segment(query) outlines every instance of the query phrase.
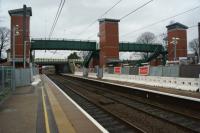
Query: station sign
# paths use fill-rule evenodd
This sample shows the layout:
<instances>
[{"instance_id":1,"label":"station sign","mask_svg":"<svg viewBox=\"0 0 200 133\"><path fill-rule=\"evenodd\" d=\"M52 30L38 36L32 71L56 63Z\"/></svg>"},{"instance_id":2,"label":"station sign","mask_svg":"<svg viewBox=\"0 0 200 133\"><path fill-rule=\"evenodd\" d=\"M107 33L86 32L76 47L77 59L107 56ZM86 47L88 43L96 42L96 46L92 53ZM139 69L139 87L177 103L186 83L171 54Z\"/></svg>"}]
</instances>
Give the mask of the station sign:
<instances>
[{"instance_id":1,"label":"station sign","mask_svg":"<svg viewBox=\"0 0 200 133\"><path fill-rule=\"evenodd\" d=\"M149 75L149 66L141 66L143 67L139 67L139 75L145 76Z\"/></svg>"},{"instance_id":2,"label":"station sign","mask_svg":"<svg viewBox=\"0 0 200 133\"><path fill-rule=\"evenodd\" d=\"M121 74L121 67L114 67L114 73L117 74Z\"/></svg>"}]
</instances>

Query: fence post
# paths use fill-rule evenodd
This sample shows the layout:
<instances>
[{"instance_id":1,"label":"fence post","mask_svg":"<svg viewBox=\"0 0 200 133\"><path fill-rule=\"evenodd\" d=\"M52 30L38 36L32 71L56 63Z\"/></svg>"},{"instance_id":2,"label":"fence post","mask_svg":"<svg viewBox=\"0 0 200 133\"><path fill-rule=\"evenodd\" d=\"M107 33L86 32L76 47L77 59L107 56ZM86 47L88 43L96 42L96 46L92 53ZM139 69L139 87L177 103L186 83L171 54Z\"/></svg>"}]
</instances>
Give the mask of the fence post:
<instances>
[{"instance_id":1,"label":"fence post","mask_svg":"<svg viewBox=\"0 0 200 133\"><path fill-rule=\"evenodd\" d=\"M4 67L2 65L2 91L3 91L5 86L4 85L5 81L4 80Z\"/></svg>"},{"instance_id":2,"label":"fence post","mask_svg":"<svg viewBox=\"0 0 200 133\"><path fill-rule=\"evenodd\" d=\"M30 63L30 68L29 66L30 72L30 80L31 84L33 80L33 74L34 76L32 63Z\"/></svg>"},{"instance_id":3,"label":"fence post","mask_svg":"<svg viewBox=\"0 0 200 133\"><path fill-rule=\"evenodd\" d=\"M200 92L200 73L199 76L199 87L198 91Z\"/></svg>"},{"instance_id":4,"label":"fence post","mask_svg":"<svg viewBox=\"0 0 200 133\"><path fill-rule=\"evenodd\" d=\"M88 68L83 67L83 77L88 77L89 70L88 69Z\"/></svg>"},{"instance_id":5,"label":"fence post","mask_svg":"<svg viewBox=\"0 0 200 133\"><path fill-rule=\"evenodd\" d=\"M15 72L15 68L14 66L11 70L12 74L11 73L12 79L11 77L12 84L11 82L12 86L12 90L14 91L16 87L16 83L15 79L16 77L14 76L16 76Z\"/></svg>"},{"instance_id":6,"label":"fence post","mask_svg":"<svg viewBox=\"0 0 200 133\"><path fill-rule=\"evenodd\" d=\"M103 68L98 67L97 74L97 78L102 79L103 77Z\"/></svg>"}]
</instances>

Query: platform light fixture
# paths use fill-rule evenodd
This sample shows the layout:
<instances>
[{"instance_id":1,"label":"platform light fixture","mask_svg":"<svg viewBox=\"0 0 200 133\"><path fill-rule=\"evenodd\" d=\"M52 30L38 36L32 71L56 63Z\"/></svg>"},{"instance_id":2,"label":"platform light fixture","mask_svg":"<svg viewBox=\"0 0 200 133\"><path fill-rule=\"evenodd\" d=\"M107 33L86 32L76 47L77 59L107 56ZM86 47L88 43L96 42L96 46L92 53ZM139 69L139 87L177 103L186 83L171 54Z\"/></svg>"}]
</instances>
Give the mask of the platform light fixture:
<instances>
[{"instance_id":1,"label":"platform light fixture","mask_svg":"<svg viewBox=\"0 0 200 133\"><path fill-rule=\"evenodd\" d=\"M176 61L176 47L178 43L178 40L180 40L180 38L174 37L172 37L172 41L169 43L173 44L174 48L174 61Z\"/></svg>"},{"instance_id":2,"label":"platform light fixture","mask_svg":"<svg viewBox=\"0 0 200 133\"><path fill-rule=\"evenodd\" d=\"M15 82L15 59L16 61L15 56L15 37L19 35L19 25L15 25L14 27L13 25L13 36L12 34L13 39L13 43L12 46L13 44L12 49L12 53L13 51L12 55L13 53L12 58L13 67L13 71L12 78L13 76L12 87L14 91L16 87Z\"/></svg>"}]
</instances>

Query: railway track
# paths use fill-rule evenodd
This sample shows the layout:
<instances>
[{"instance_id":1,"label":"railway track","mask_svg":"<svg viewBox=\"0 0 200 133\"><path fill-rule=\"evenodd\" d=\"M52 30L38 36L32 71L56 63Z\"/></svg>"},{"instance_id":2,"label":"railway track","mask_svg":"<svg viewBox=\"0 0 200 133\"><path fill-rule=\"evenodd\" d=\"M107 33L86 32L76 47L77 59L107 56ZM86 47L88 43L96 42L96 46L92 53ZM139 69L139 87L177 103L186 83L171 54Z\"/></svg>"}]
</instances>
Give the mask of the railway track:
<instances>
[{"instance_id":1,"label":"railway track","mask_svg":"<svg viewBox=\"0 0 200 133\"><path fill-rule=\"evenodd\" d=\"M115 131L119 131L126 132L124 131L130 132L129 128L132 127L133 129L137 129L138 130L132 132L135 132L167 132L171 131L178 132L200 132L200 120L196 118L189 117L179 113L164 109L157 106L140 101L136 99L131 98L112 90L105 87L92 85L87 83L87 82L73 78L60 76L50 76L54 82L60 86L64 91L68 91L69 89L75 93L80 95L88 100L92 101L94 105L102 108L111 114L116 117L118 115L119 115L118 119L122 120L127 124L128 122L128 129L125 130L123 125L122 127L118 125L116 126L121 128L120 129ZM155 121L159 124L155 119L159 119L160 123L165 123L163 124L165 125L169 125L165 128L172 128L170 129L158 129L162 127L162 124L155 126L151 129L147 128L141 129L141 127L146 125L135 126L133 121L131 115L135 115L133 114L125 114L130 116L130 119L123 115L119 114L120 111L117 113L108 107L109 105L112 106L112 104L116 104L116 103L124 106L124 110L127 107L129 111L134 110L136 110L143 113L147 116L146 118L152 119L151 117L155 117L151 121ZM109 125L109 128L113 129L113 126L115 130L115 124L113 125ZM105 121L109 119L111 124L113 118L106 118ZM98 97L102 99L105 99L103 100L98 100ZM88 98L88 95L90 95L90 98ZM85 105L83 104L79 103L83 106ZM93 111L89 111L89 115L91 112ZM76 96L74 99L77 100ZM99 122L103 125L104 123ZM91 98L91 97L95 97L96 98ZM97 101L96 103L93 101ZM98 118L97 116L97 120L98 122ZM108 130L111 131L112 133L112 130Z\"/></svg>"},{"instance_id":2,"label":"railway track","mask_svg":"<svg viewBox=\"0 0 200 133\"><path fill-rule=\"evenodd\" d=\"M65 92L75 101L88 113L96 120L106 129L110 132L113 133L117 132L118 133L146 133L146 132L132 124L128 123L127 121L123 120L117 116L103 109L97 105L81 94L75 91L69 87L62 83L58 80L50 76L51 79Z\"/></svg>"}]
</instances>

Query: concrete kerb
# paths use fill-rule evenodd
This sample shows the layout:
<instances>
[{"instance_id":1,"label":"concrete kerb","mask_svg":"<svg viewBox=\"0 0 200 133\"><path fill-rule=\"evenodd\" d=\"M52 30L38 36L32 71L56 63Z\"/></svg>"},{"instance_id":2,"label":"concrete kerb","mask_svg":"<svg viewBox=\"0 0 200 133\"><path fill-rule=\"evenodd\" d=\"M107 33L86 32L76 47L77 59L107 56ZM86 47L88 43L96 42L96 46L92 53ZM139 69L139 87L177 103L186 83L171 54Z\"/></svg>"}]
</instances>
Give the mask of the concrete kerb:
<instances>
[{"instance_id":1,"label":"concrete kerb","mask_svg":"<svg viewBox=\"0 0 200 133\"><path fill-rule=\"evenodd\" d=\"M151 76L146 76L132 75L114 74L106 74L105 72L103 79L114 80L125 82L129 82L134 83L147 85L159 87L171 88L176 89L192 91L199 91L200 85L200 78L185 78L169 77ZM95 73L89 73L89 77L96 78L97 78ZM74 74L77 75L77 74L78 73ZM79 73L78 75L80 75Z\"/></svg>"},{"instance_id":2,"label":"concrete kerb","mask_svg":"<svg viewBox=\"0 0 200 133\"><path fill-rule=\"evenodd\" d=\"M135 87L134 85L134 87L126 85L119 84L105 81L98 80L94 79L90 79L82 77L78 75L64 74L63 75L73 76L71 77L76 77L89 80L97 82L110 84L119 86L126 87L138 90L140 90L153 93L165 95L174 97L183 99L190 100L198 102L200 102L200 99L198 98L191 97L187 96L180 95L178 94L174 94L166 92L162 92L154 90L144 89L146 88Z\"/></svg>"}]
</instances>

